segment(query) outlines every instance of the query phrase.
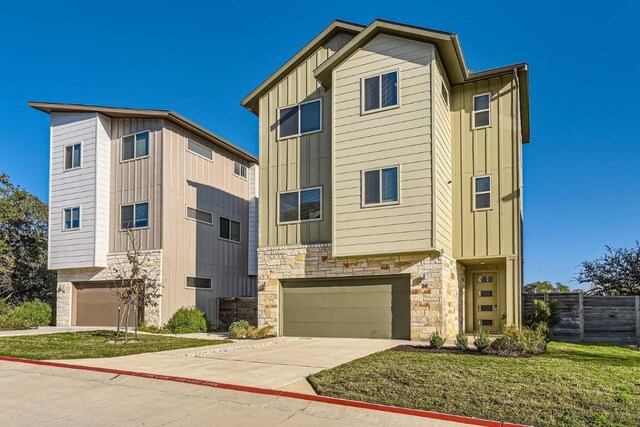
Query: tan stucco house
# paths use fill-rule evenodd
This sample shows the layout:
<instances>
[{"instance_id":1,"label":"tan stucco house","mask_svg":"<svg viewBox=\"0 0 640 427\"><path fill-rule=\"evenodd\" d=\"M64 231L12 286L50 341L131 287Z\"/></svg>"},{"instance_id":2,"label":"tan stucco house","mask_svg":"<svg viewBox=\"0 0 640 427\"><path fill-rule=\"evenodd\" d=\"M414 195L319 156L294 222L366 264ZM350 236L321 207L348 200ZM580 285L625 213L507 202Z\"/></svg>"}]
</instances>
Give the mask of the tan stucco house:
<instances>
[{"instance_id":1,"label":"tan stucco house","mask_svg":"<svg viewBox=\"0 0 640 427\"><path fill-rule=\"evenodd\" d=\"M131 248L127 230L131 230L141 249L148 268L163 285L159 305L144 313L144 320L151 325L162 325L181 307L196 306L202 309L210 322L215 322L217 297L255 296L257 268L257 158L206 129L172 111L34 102L29 106L50 114L49 268L57 272L57 325L109 326L117 324L117 302L111 289L116 269L125 265L126 250Z\"/></svg>"},{"instance_id":2,"label":"tan stucco house","mask_svg":"<svg viewBox=\"0 0 640 427\"><path fill-rule=\"evenodd\" d=\"M340 21L333 22L241 101L242 105L259 117L260 152L258 276L258 309L260 325L272 324L280 335L426 339L436 329L450 337L461 331L485 330L498 333L504 325L520 324L522 271L522 146L529 141L528 66L522 63L479 72L468 71L456 34L378 20L367 26Z\"/></svg>"}]
</instances>

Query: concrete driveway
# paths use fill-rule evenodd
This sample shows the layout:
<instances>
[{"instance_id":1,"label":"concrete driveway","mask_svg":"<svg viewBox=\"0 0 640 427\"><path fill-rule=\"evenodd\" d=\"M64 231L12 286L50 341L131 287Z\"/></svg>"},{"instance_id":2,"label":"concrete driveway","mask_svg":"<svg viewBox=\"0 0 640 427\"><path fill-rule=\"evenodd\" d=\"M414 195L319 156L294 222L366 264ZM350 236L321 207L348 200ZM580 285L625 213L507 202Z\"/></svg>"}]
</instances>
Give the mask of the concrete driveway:
<instances>
[{"instance_id":1,"label":"concrete driveway","mask_svg":"<svg viewBox=\"0 0 640 427\"><path fill-rule=\"evenodd\" d=\"M85 359L69 361L76 364L202 379L217 382L314 394L313 390L305 378L309 375L407 342L404 341L387 340L335 338L271 338L257 341L240 341L230 344L169 351L103 359Z\"/></svg>"}]
</instances>

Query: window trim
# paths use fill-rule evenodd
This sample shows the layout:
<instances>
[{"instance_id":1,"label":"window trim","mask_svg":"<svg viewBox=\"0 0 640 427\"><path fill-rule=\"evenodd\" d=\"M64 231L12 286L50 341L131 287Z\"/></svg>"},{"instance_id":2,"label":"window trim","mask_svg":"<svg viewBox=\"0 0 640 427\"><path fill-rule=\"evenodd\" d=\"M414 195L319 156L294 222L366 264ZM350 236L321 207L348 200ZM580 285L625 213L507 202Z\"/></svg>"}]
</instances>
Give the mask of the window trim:
<instances>
[{"instance_id":1,"label":"window trim","mask_svg":"<svg viewBox=\"0 0 640 427\"><path fill-rule=\"evenodd\" d=\"M366 115L379 112L400 108L401 104L401 90L400 67L392 69L361 77L360 82L360 109L361 115ZM380 106L382 102L381 96L382 92L382 75L393 73L393 72L397 72L397 104L370 110L365 110L365 80L374 77L380 77L379 82Z\"/></svg>"},{"instance_id":2,"label":"window trim","mask_svg":"<svg viewBox=\"0 0 640 427\"><path fill-rule=\"evenodd\" d=\"M323 217L323 186L316 186L314 187L302 188L300 189L277 192L277 206L276 225L285 225L312 222L322 221ZM308 190L314 190L319 188L320 192L320 217L311 219L300 219L300 209L301 201L300 192ZM282 194L295 193L296 191L298 194L298 219L293 221L280 221L280 195Z\"/></svg>"},{"instance_id":3,"label":"window trim","mask_svg":"<svg viewBox=\"0 0 640 427\"><path fill-rule=\"evenodd\" d=\"M491 175L482 175L478 176L472 176L472 187L473 207L473 211L476 212L492 210L493 209L492 196L492 179ZM476 208L476 195L489 194L489 207L483 208ZM482 178L489 178L489 191L485 191L477 192L476 189L476 181Z\"/></svg>"},{"instance_id":4,"label":"window trim","mask_svg":"<svg viewBox=\"0 0 640 427\"><path fill-rule=\"evenodd\" d=\"M61 210L62 214L61 223L61 231L64 232L69 232L78 231L82 229L82 205L74 205L76 206L71 206L63 207ZM76 209L74 208L78 208L79 212L78 214L79 226L76 228L65 228L65 211L68 209Z\"/></svg>"},{"instance_id":5,"label":"window trim","mask_svg":"<svg viewBox=\"0 0 640 427\"><path fill-rule=\"evenodd\" d=\"M201 276L185 274L184 284L184 288L189 290L202 291L212 291L213 289L213 279L210 277ZM187 285L187 279L190 277L198 279L208 279L209 281L209 287L205 288L191 287Z\"/></svg>"},{"instance_id":6,"label":"window trim","mask_svg":"<svg viewBox=\"0 0 640 427\"><path fill-rule=\"evenodd\" d=\"M213 162L214 154L214 150L211 148L191 138L185 138L187 139L186 146L186 151L210 162ZM212 154L212 158L210 159L200 154L189 149L189 141L191 141L210 150Z\"/></svg>"},{"instance_id":7,"label":"window trim","mask_svg":"<svg viewBox=\"0 0 640 427\"><path fill-rule=\"evenodd\" d=\"M446 107L450 109L450 95L449 90L446 85L444 80L445 79L441 80L441 96L443 100Z\"/></svg>"},{"instance_id":8,"label":"window trim","mask_svg":"<svg viewBox=\"0 0 640 427\"><path fill-rule=\"evenodd\" d=\"M382 207L400 205L401 203L401 188L400 181L401 169L400 164L395 164L397 165L392 165L367 169L361 171L361 208ZM397 187L398 201L382 202L382 169L391 169L396 167L397 173ZM365 172L379 171L380 180L379 197L380 202L376 203L366 203L365 194Z\"/></svg>"},{"instance_id":9,"label":"window trim","mask_svg":"<svg viewBox=\"0 0 640 427\"><path fill-rule=\"evenodd\" d=\"M124 163L133 161L141 159L149 158L151 150L151 133L152 133L150 129L144 130L120 136L120 163ZM148 151L147 155L138 157L135 156L135 141L136 143L135 135L140 134L146 132L149 134L148 147ZM123 146L124 142L124 138L128 137L130 136L134 136L134 157L130 159L123 159L124 153Z\"/></svg>"},{"instance_id":10,"label":"window trim","mask_svg":"<svg viewBox=\"0 0 640 427\"><path fill-rule=\"evenodd\" d=\"M149 200L144 200L131 203L126 203L120 204L119 215L119 226L121 232L125 232L128 230L141 230L150 229L150 214L147 218L148 225L144 227L137 227L133 226L129 228L122 228L122 207L134 205L134 214L133 219L135 224L135 216L136 210L135 205L139 204L148 203L148 212L152 211L151 210L151 204Z\"/></svg>"},{"instance_id":11,"label":"window trim","mask_svg":"<svg viewBox=\"0 0 640 427\"><path fill-rule=\"evenodd\" d=\"M491 104L491 99L492 93L489 91L480 94L474 95L472 101L472 129L474 130L483 129L491 127L492 123ZM488 96L489 100L488 109L475 110L475 99L484 96ZM486 125L478 126L477 127L475 123L476 119L476 114L481 112L488 112L489 118L489 123Z\"/></svg>"},{"instance_id":12,"label":"window trim","mask_svg":"<svg viewBox=\"0 0 640 427\"><path fill-rule=\"evenodd\" d=\"M64 145L63 150L63 172L67 172L83 168L83 164L84 140L78 143L71 143ZM67 147L72 147L76 145L80 145L80 165L75 167L67 168L66 167L66 151ZM72 158L72 163L73 161L73 156Z\"/></svg>"},{"instance_id":13,"label":"window trim","mask_svg":"<svg viewBox=\"0 0 640 427\"><path fill-rule=\"evenodd\" d=\"M234 166L233 175L238 177L244 180L246 180L248 179L248 166L244 165L241 163L237 161L234 161ZM235 173L235 166L236 164L240 165L241 169L243 167L245 168L246 174L247 176L243 177L244 176Z\"/></svg>"},{"instance_id":14,"label":"window trim","mask_svg":"<svg viewBox=\"0 0 640 427\"><path fill-rule=\"evenodd\" d=\"M242 242L242 221L228 217L223 215L219 215L218 218L218 238L223 241L229 242L237 244L241 244ZM238 223L240 228L239 227L240 235L240 240L236 241L234 240L221 237L221 233L220 220L222 218L224 218L230 221L230 227L231 225L231 221L234 221ZM229 230L229 235L231 235L231 230Z\"/></svg>"},{"instance_id":15,"label":"window trim","mask_svg":"<svg viewBox=\"0 0 640 427\"><path fill-rule=\"evenodd\" d=\"M278 108L276 110L276 119L277 137L277 141L279 141L302 136L322 132L323 130L323 98L317 98L312 100L311 100ZM302 133L300 132L301 126L301 121L300 106L314 102L320 102L320 128L317 130L310 131ZM284 109L294 108L292 107L298 107L298 133L290 135L284 136L280 136L280 111Z\"/></svg>"},{"instance_id":16,"label":"window trim","mask_svg":"<svg viewBox=\"0 0 640 427\"><path fill-rule=\"evenodd\" d=\"M197 208L189 205L185 205L185 218L189 220L207 225L213 226L214 225L213 220L214 216L212 212L207 211L203 209ZM188 209L190 208L199 211L201 211L210 214L212 219L210 223L205 221L199 220L195 218L192 218L188 216Z\"/></svg>"}]
</instances>

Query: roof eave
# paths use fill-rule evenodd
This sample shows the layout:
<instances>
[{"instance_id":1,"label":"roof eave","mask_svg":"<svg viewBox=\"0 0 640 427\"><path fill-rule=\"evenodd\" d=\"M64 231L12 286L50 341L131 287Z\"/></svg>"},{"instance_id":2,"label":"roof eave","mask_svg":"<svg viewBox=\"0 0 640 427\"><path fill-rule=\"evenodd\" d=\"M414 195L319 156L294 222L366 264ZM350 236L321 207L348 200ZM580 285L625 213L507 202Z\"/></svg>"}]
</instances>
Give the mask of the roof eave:
<instances>
[{"instance_id":1,"label":"roof eave","mask_svg":"<svg viewBox=\"0 0 640 427\"><path fill-rule=\"evenodd\" d=\"M272 88L276 82L280 80L281 76L288 74L304 60L310 52L315 50L330 37L337 32L344 32L356 34L363 30L365 26L359 24L338 20L334 21L279 68L241 101L241 105L258 116L258 102L261 97Z\"/></svg>"}]
</instances>

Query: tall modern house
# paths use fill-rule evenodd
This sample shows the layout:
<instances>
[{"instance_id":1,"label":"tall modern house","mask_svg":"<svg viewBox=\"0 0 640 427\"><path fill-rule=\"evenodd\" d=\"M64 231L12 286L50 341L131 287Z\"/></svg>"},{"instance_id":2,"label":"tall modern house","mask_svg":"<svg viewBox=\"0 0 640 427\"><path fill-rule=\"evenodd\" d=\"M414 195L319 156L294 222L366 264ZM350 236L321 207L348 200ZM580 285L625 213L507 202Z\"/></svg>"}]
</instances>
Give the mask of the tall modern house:
<instances>
[{"instance_id":1,"label":"tall modern house","mask_svg":"<svg viewBox=\"0 0 640 427\"><path fill-rule=\"evenodd\" d=\"M335 20L246 97L241 104L259 117L260 151L258 281L259 323L274 325L281 335L425 339L436 329L451 337L459 331L485 330L498 333L504 325L520 324L522 272L522 147L529 139L528 66L521 63L479 72L468 71L456 34L378 20L366 26Z\"/></svg>"},{"instance_id":2,"label":"tall modern house","mask_svg":"<svg viewBox=\"0 0 640 427\"><path fill-rule=\"evenodd\" d=\"M193 122L171 111L33 102L29 106L50 114L50 171L49 268L58 272L57 325L115 325L117 321L117 303L111 289L116 269L127 265L126 254L132 248L130 234L139 245L148 267L163 285L158 306L144 313L144 321L156 325L166 322L177 309L184 306L196 306L204 310L210 322L216 319L216 297L255 295L257 267L257 161L255 157Z\"/></svg>"}]
</instances>

